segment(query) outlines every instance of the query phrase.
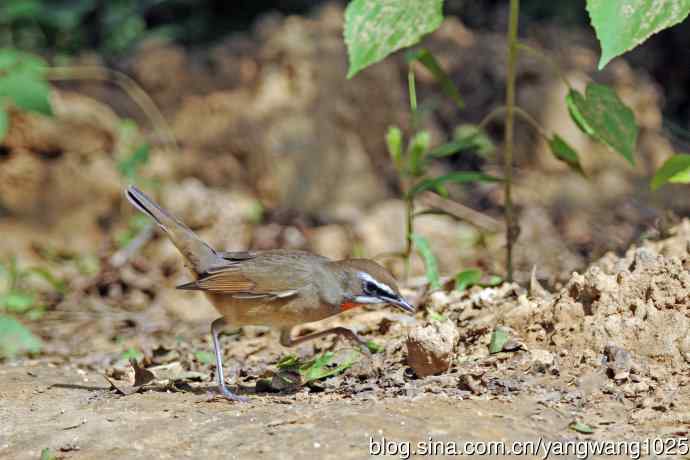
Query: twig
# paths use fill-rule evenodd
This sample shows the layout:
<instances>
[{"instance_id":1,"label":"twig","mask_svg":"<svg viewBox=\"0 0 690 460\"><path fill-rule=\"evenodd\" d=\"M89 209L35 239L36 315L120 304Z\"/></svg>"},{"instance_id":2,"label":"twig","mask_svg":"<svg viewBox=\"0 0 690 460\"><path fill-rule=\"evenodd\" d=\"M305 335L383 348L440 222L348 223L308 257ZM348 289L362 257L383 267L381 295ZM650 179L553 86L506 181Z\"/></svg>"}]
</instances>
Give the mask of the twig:
<instances>
[{"instance_id":1,"label":"twig","mask_svg":"<svg viewBox=\"0 0 690 460\"><path fill-rule=\"evenodd\" d=\"M153 237L155 226L153 223L149 223L144 227L130 243L124 248L119 250L110 257L109 261L112 267L117 268L122 266L145 244Z\"/></svg>"},{"instance_id":2,"label":"twig","mask_svg":"<svg viewBox=\"0 0 690 460\"><path fill-rule=\"evenodd\" d=\"M164 143L167 147L171 148L175 153L179 153L179 149L172 130L159 109L153 100L132 78L121 72L103 67L97 66L69 67L50 67L47 69L46 78L53 81L74 80L92 80L113 82L119 86L140 108L151 122L155 131L163 137Z\"/></svg>"},{"instance_id":3,"label":"twig","mask_svg":"<svg viewBox=\"0 0 690 460\"><path fill-rule=\"evenodd\" d=\"M541 136L548 141L551 137L547 131L540 125L538 121L527 112L518 106L513 106L513 112L533 127L538 133ZM478 129L485 130L487 124L494 119L505 113L507 109L506 106L502 105L495 108L482 119L478 125Z\"/></svg>"},{"instance_id":4,"label":"twig","mask_svg":"<svg viewBox=\"0 0 690 460\"><path fill-rule=\"evenodd\" d=\"M546 54L542 51L532 47L522 42L518 42L516 46L519 51L524 51L534 56L542 61L552 68L552 70L564 83L569 89L573 87L572 86L559 65L554 59Z\"/></svg>"},{"instance_id":5,"label":"twig","mask_svg":"<svg viewBox=\"0 0 690 460\"><path fill-rule=\"evenodd\" d=\"M448 214L470 223L488 232L498 232L504 230L504 225L497 220L487 215L456 202L442 197L431 192L424 192L418 199L423 205L439 209Z\"/></svg>"},{"instance_id":6,"label":"twig","mask_svg":"<svg viewBox=\"0 0 690 460\"><path fill-rule=\"evenodd\" d=\"M506 111L504 165L504 187L506 239L506 278L510 283L513 279L513 256L512 252L514 241L514 221L512 197L512 172L514 137L514 116L517 49L517 36L519 13L519 0L510 0L510 11L508 27L506 90Z\"/></svg>"}]
</instances>

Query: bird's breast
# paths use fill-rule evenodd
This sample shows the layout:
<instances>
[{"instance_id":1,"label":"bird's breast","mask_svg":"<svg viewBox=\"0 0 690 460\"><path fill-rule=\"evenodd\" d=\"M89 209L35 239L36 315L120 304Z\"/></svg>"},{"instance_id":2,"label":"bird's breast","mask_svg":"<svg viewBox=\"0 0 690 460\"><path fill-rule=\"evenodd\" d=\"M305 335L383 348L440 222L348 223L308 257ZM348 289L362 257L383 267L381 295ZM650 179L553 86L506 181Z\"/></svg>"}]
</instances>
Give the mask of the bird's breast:
<instances>
[{"instance_id":1,"label":"bird's breast","mask_svg":"<svg viewBox=\"0 0 690 460\"><path fill-rule=\"evenodd\" d=\"M216 309L226 320L231 326L254 325L261 325L279 328L293 326L309 322L319 321L340 312L340 308L323 302L317 295L302 293L290 298L279 299L247 299L237 298L229 294L215 293L207 293L207 296Z\"/></svg>"}]
</instances>

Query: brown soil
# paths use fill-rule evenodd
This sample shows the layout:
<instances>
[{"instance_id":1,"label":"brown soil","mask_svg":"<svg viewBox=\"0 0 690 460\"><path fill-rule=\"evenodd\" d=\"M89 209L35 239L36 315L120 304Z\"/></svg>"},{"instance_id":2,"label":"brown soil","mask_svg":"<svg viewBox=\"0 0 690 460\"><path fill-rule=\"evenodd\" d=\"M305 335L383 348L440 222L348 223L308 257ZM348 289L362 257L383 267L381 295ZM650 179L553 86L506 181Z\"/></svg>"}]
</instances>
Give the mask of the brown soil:
<instances>
[{"instance_id":1,"label":"brown soil","mask_svg":"<svg viewBox=\"0 0 690 460\"><path fill-rule=\"evenodd\" d=\"M133 339L137 344L152 344L142 362L153 374L145 386L131 387L132 368L116 353L95 352L93 347L110 348L83 331L71 331L74 349L53 358L20 361L0 368L3 383L0 410L3 416L1 454L7 458L35 458L45 446L69 458L150 458L153 452L161 458L246 458L253 455L262 458L361 458L368 455L369 437L418 442L429 437L443 441L460 440L591 439L634 440L656 437L687 437L689 393L687 366L687 316L690 305L689 255L690 221L684 221L671 238L634 248L621 258L609 255L569 281L560 291L550 294L533 285L531 294L515 284L453 293L432 292L428 304L435 314L420 312L414 319L388 310L363 311L326 322L345 324L384 346L384 351L367 358L363 356L343 374L323 380L278 390L266 379L278 371L276 364L285 353L273 335L255 327L223 338L226 359L235 376L240 361L239 391L250 396L249 404L230 403L213 397L213 367L193 353L210 349L200 330L177 330L177 338L159 330L149 337L141 330ZM451 340L452 357L449 370L421 378L408 366L406 341L410 330L440 321L449 325L427 329L427 336L441 333L445 349ZM327 339L297 348L298 355L306 357L327 349L336 349L336 356L352 350ZM499 325L512 336L499 353L489 355L488 344L492 333ZM570 428L576 420L592 427L594 434L581 434ZM417 349L434 341L414 332Z\"/></svg>"}]
</instances>

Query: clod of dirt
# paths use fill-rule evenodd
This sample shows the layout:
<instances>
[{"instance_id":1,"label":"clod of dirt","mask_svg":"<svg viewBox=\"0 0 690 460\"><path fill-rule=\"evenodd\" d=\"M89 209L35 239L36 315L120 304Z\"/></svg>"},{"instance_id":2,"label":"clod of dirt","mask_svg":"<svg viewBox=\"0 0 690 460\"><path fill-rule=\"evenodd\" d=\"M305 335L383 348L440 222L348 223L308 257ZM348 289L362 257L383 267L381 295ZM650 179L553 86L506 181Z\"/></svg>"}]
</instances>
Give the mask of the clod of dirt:
<instances>
[{"instance_id":1,"label":"clod of dirt","mask_svg":"<svg viewBox=\"0 0 690 460\"><path fill-rule=\"evenodd\" d=\"M417 376L424 377L446 371L451 366L455 345L459 338L459 331L452 321L434 321L425 326L418 326L410 331L406 343L408 355L406 360Z\"/></svg>"},{"instance_id":2,"label":"clod of dirt","mask_svg":"<svg viewBox=\"0 0 690 460\"><path fill-rule=\"evenodd\" d=\"M541 373L550 373L557 376L560 373L556 355L546 350L538 349L529 351L533 362L531 367L534 372Z\"/></svg>"}]
</instances>

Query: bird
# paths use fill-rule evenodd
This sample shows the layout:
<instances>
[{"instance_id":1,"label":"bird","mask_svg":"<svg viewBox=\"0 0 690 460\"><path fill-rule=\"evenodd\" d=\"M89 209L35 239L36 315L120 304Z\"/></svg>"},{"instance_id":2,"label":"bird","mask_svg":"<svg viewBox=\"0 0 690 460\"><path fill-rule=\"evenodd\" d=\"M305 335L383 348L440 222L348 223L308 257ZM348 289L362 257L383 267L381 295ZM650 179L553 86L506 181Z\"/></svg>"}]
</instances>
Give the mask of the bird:
<instances>
[{"instance_id":1,"label":"bird","mask_svg":"<svg viewBox=\"0 0 690 460\"><path fill-rule=\"evenodd\" d=\"M307 251L287 249L232 251L217 251L201 239L181 221L159 205L135 186L131 185L125 189L125 196L133 206L154 220L184 257L194 280L176 287L180 289L202 291L221 316L213 321L210 328L216 363L216 376L219 395L231 401L243 402L249 399L233 392L226 386L219 337L222 330L250 325L268 326L280 330L280 344L289 347L330 334L342 336L357 344L367 352L366 341L346 327L336 327L293 338L291 329L301 324L315 322L364 305L391 305L411 314L417 310L401 294L395 279L385 268L370 259L356 258L335 261Z\"/></svg>"}]
</instances>

